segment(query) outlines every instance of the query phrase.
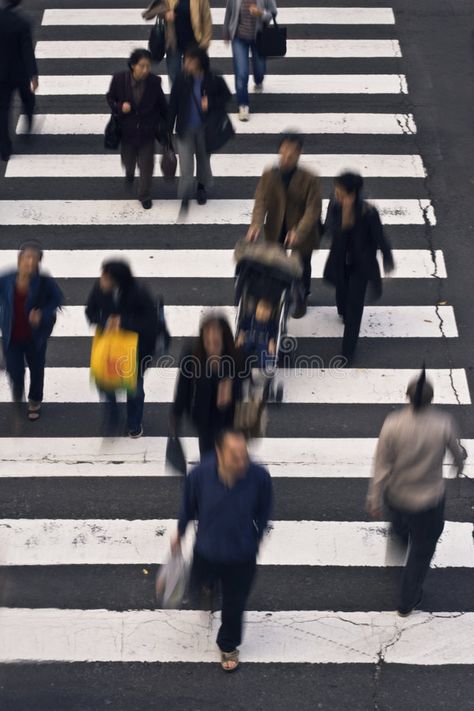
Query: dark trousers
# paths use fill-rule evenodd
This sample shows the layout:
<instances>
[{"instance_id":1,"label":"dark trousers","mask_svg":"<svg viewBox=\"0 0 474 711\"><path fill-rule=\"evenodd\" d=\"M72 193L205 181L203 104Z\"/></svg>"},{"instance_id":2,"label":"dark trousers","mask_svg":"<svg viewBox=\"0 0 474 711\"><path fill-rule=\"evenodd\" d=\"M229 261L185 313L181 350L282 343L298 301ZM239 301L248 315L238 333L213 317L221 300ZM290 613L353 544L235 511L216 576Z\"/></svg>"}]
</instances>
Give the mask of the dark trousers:
<instances>
[{"instance_id":1,"label":"dark trousers","mask_svg":"<svg viewBox=\"0 0 474 711\"><path fill-rule=\"evenodd\" d=\"M221 624L217 637L217 644L222 652L231 652L239 646L242 640L243 615L248 597L256 572L256 559L244 562L224 564L208 561L195 550L191 576L192 585L197 589L202 586L211 587L220 581L222 594L222 601Z\"/></svg>"},{"instance_id":2,"label":"dark trousers","mask_svg":"<svg viewBox=\"0 0 474 711\"><path fill-rule=\"evenodd\" d=\"M138 199L141 201L151 199L151 191L154 166L154 147L154 141L138 147L125 143L121 142L121 159L125 169L126 175L129 178L134 177L137 164L139 169L140 176L139 180Z\"/></svg>"},{"instance_id":3,"label":"dark trousers","mask_svg":"<svg viewBox=\"0 0 474 711\"><path fill-rule=\"evenodd\" d=\"M338 313L343 317L345 326L344 330L342 348L342 353L347 359L351 360L354 354L359 334L361 321L363 312L368 281L365 275L360 274L349 267L346 267L344 279L336 288L336 302Z\"/></svg>"},{"instance_id":4,"label":"dark trousers","mask_svg":"<svg viewBox=\"0 0 474 711\"><path fill-rule=\"evenodd\" d=\"M16 86L4 83L0 83L0 153L4 156L9 156L11 152L12 148L9 126L11 105L14 91L18 89L22 103L24 112L30 123L33 116L35 105L35 95L31 90L29 82L23 82Z\"/></svg>"},{"instance_id":5,"label":"dark trousers","mask_svg":"<svg viewBox=\"0 0 474 711\"><path fill-rule=\"evenodd\" d=\"M422 587L427 574L436 548L437 542L444 528L444 512L445 502L444 497L436 507L415 513L403 511L389 505L389 510L394 533L401 539L404 544L409 546L408 557L403 574L399 608L403 610L411 610L418 602L422 594Z\"/></svg>"},{"instance_id":6,"label":"dark trousers","mask_svg":"<svg viewBox=\"0 0 474 711\"><path fill-rule=\"evenodd\" d=\"M134 393L127 394L127 426L129 431L134 431L139 430L142 425L145 398L143 376L139 374L137 378L137 387ZM112 430L116 429L118 422L118 409L115 392L104 392L107 408L107 424Z\"/></svg>"},{"instance_id":7,"label":"dark trousers","mask_svg":"<svg viewBox=\"0 0 474 711\"><path fill-rule=\"evenodd\" d=\"M302 263L303 268L302 279L301 278L304 296L306 300L311 291L311 276L312 272L311 265L312 251L308 254L300 254L300 258Z\"/></svg>"},{"instance_id":8,"label":"dark trousers","mask_svg":"<svg viewBox=\"0 0 474 711\"><path fill-rule=\"evenodd\" d=\"M24 386L25 370L27 365L30 372L30 384L28 396L28 401L38 402L42 402L43 398L44 375L46 350L47 344L38 347L33 340L22 342L11 342L5 353L5 361L6 369L10 379L13 398L15 402L21 402L24 395Z\"/></svg>"}]
</instances>

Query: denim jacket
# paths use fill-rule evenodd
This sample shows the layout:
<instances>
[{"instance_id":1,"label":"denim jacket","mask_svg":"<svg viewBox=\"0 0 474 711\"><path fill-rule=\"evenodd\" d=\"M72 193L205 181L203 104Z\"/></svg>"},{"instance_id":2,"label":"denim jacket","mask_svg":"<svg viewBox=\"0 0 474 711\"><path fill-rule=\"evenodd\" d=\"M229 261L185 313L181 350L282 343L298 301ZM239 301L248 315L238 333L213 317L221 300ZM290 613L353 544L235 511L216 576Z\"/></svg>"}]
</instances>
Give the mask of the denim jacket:
<instances>
[{"instance_id":1,"label":"denim jacket","mask_svg":"<svg viewBox=\"0 0 474 711\"><path fill-rule=\"evenodd\" d=\"M64 297L55 280L50 276L37 273L31 280L26 302L26 310L28 315L35 307L42 310L42 318L39 325L32 329L32 337L38 347L44 345L51 332L55 322L56 310L61 307L64 301ZM0 329L2 333L4 353L9 348L11 338L13 317L15 285L18 272L14 271L0 277Z\"/></svg>"}]
</instances>

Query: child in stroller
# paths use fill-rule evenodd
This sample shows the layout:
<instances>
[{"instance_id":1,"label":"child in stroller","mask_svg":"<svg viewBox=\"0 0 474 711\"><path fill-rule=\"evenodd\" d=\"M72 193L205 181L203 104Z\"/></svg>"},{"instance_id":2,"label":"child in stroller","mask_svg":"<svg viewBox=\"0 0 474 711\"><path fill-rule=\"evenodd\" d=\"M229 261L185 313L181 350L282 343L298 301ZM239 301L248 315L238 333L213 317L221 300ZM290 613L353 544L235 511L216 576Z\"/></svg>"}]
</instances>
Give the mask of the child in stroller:
<instances>
[{"instance_id":1,"label":"child in stroller","mask_svg":"<svg viewBox=\"0 0 474 711\"><path fill-rule=\"evenodd\" d=\"M255 356L258 364L257 367L263 369L270 365L275 365L276 347L278 335L278 321L275 317L275 307L268 298L261 298L257 301L254 313L247 313L243 317L238 325L238 331L236 341L236 346L242 346L247 356Z\"/></svg>"}]
</instances>

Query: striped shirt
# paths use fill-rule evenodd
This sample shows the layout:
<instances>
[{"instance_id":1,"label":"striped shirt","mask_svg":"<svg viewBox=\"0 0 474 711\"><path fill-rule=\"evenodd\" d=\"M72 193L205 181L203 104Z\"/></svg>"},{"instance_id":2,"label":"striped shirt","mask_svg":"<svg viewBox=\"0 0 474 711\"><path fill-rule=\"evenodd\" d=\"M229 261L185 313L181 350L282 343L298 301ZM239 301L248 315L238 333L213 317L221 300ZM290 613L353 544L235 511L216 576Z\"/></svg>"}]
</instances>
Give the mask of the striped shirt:
<instances>
[{"instance_id":1,"label":"striped shirt","mask_svg":"<svg viewBox=\"0 0 474 711\"><path fill-rule=\"evenodd\" d=\"M257 18L251 15L249 8L251 5L255 4L255 0L242 0L239 20L239 24L237 30L237 36L242 39L249 41L254 41L256 34L256 22Z\"/></svg>"}]
</instances>

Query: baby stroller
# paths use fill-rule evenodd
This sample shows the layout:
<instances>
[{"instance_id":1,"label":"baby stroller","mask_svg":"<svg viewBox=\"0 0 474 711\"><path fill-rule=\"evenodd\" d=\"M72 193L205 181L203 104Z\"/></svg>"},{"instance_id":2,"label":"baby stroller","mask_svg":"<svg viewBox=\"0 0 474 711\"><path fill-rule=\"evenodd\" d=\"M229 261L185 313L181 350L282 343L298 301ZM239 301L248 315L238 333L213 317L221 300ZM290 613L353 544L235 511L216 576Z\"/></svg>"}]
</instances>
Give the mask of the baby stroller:
<instances>
[{"instance_id":1,"label":"baby stroller","mask_svg":"<svg viewBox=\"0 0 474 711\"><path fill-rule=\"evenodd\" d=\"M275 374L278 366L289 366L294 355L292 341L287 338L287 322L298 299L302 267L299 257L295 254L288 255L280 246L265 242L249 243L241 240L235 248L234 257L236 262L235 303L237 307L236 322L236 342L243 347L249 372L246 381L247 390L240 405L241 409L246 411L246 416L242 415L240 425L245 430L245 420L255 421L254 436L262 435L265 404L272 401L281 402L283 398L283 384L275 385Z\"/></svg>"}]
</instances>

